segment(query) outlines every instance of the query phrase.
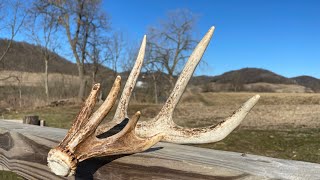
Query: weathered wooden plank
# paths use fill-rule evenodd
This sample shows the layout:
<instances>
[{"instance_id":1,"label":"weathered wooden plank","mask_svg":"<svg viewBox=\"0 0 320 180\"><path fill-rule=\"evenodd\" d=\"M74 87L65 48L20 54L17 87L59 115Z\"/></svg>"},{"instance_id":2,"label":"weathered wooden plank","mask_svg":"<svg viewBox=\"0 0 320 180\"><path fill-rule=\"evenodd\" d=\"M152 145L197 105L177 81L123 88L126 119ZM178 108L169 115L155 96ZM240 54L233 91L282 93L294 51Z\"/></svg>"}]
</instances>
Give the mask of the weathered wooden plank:
<instances>
[{"instance_id":1,"label":"weathered wooden plank","mask_svg":"<svg viewBox=\"0 0 320 180\"><path fill-rule=\"evenodd\" d=\"M146 152L125 156L115 156L92 159L80 163L77 172L76 177L71 177L67 179L163 179L320 179L320 164L278 159L252 155L243 156L239 153L220 151L166 143L160 143ZM54 146L63 138L67 131L63 129L44 127L1 121L0 122L0 165L5 167L29 179L64 179L64 178L56 176L48 169L46 160L49 149Z\"/></svg>"}]
</instances>

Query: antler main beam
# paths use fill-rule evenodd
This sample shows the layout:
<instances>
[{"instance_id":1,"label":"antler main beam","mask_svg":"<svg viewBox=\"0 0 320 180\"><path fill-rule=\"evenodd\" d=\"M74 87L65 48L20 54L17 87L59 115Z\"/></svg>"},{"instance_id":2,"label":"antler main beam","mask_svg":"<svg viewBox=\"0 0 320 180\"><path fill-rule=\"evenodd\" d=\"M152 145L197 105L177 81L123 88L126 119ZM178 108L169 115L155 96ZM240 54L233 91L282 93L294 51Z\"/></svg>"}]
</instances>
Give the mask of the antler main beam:
<instances>
[{"instance_id":1,"label":"antler main beam","mask_svg":"<svg viewBox=\"0 0 320 180\"><path fill-rule=\"evenodd\" d=\"M238 110L233 113L233 115L227 118L223 121L218 124L207 127L199 128L185 128L177 125L173 122L172 113L173 106L168 109L171 111L166 111L161 114L161 111L153 120L146 122L142 122L136 126L136 131L139 136L143 137L147 137L160 132L165 134L162 141L170 142L180 144L193 144L210 143L219 141L223 139L233 131L242 121L248 113L257 102L260 96L256 95L242 105Z\"/></svg>"},{"instance_id":2,"label":"antler main beam","mask_svg":"<svg viewBox=\"0 0 320 180\"><path fill-rule=\"evenodd\" d=\"M180 75L169 97L157 116L150 121L137 123L141 112L137 112L130 120L127 115L128 105L143 63L146 45L146 36L144 36L136 62L129 76L122 93L113 119L109 122L100 126L99 125L115 103L118 94L120 90L120 76L117 77L111 90L107 98L97 111L93 113L93 109L95 105L100 86L99 84L94 85L88 98L85 102L68 133L62 142L55 148L50 150L48 157L48 165L55 174L65 176L69 176L74 174L78 163L86 159L93 157L141 152L149 148L161 140L174 143L180 143L184 144L189 143L204 143L215 142L223 139L237 127L257 102L260 96L256 95L243 104L234 114L217 125L201 128L186 128L176 125L173 121L173 113L178 104L195 69L202 57L209 43L214 31L214 27L211 27L207 33L199 43L191 55ZM126 119L129 119L125 127L116 134L105 138L98 138L102 134L108 131Z\"/></svg>"}]
</instances>

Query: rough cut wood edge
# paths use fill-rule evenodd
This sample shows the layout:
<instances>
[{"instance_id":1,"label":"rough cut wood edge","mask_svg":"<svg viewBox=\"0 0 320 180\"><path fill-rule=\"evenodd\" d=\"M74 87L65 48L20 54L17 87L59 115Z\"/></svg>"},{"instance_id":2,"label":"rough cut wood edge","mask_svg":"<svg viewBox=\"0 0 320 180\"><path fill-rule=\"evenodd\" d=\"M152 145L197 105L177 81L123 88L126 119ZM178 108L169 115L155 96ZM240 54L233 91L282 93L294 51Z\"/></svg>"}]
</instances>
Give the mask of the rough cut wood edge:
<instances>
[{"instance_id":1,"label":"rough cut wood edge","mask_svg":"<svg viewBox=\"0 0 320 180\"><path fill-rule=\"evenodd\" d=\"M81 179L126 179L130 178L147 179L250 179L320 179L320 164L297 161L285 160L252 155L241 156L241 153L229 152L206 149L188 146L165 143L160 143L147 152L126 156L116 156L87 160L80 164L76 176L68 179L80 178ZM0 121L0 166L3 166L29 179L64 179L51 173L47 166L46 157L49 149L57 144L65 135L68 130L45 127L41 127L4 121Z\"/></svg>"}]
</instances>

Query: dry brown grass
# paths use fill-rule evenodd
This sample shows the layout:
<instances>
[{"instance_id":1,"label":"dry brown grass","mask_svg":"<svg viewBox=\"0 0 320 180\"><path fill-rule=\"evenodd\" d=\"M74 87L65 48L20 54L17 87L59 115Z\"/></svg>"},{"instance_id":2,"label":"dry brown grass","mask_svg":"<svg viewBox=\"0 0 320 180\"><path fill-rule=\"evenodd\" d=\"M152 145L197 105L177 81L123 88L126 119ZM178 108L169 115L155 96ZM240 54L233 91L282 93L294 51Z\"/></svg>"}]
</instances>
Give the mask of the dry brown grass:
<instances>
[{"instance_id":1,"label":"dry brown grass","mask_svg":"<svg viewBox=\"0 0 320 180\"><path fill-rule=\"evenodd\" d=\"M298 128L313 128L320 127L320 94L310 93L260 93L261 97L259 101L240 125L241 128L260 129L275 129ZM197 127L215 124L221 121L230 115L248 99L257 93L199 93L195 94L191 93L186 93L183 97L179 105L174 114L174 119L177 124L184 126ZM132 102L130 106L128 114L132 115L137 111L141 111L142 115L141 120L147 120L156 116L163 104L148 104L136 103ZM64 114L66 110L75 117L77 110L80 106L67 107L48 108L25 110L13 116L19 118L19 116L30 113L37 114L37 112L42 112L42 109L45 110L46 114L50 119L54 120L54 118L50 118L50 112ZM68 119L62 119L62 121L71 121L72 116L68 116ZM70 113L68 109L74 110ZM64 117L63 116L58 118L60 119ZM112 115L114 111L110 113Z\"/></svg>"},{"instance_id":2,"label":"dry brown grass","mask_svg":"<svg viewBox=\"0 0 320 180\"><path fill-rule=\"evenodd\" d=\"M242 123L240 127L262 129L274 129L291 127L296 128L304 127L309 128L320 127L320 94L309 93L258 93L262 96L257 104ZM200 93L198 94L187 94L183 97L182 102L175 114L175 119L177 123L186 126L200 126L212 124L220 121L228 116L250 97L257 93Z\"/></svg>"},{"instance_id":3,"label":"dry brown grass","mask_svg":"<svg viewBox=\"0 0 320 180\"><path fill-rule=\"evenodd\" d=\"M310 93L259 93L261 97L259 101L241 124L239 127L249 129L276 129L299 128L313 128L320 127L320 94ZM246 101L246 100L258 93L199 93L194 94L189 92L184 95L179 105L174 114L174 119L177 124L190 127L200 127L215 124L221 121L230 115ZM147 120L154 117L159 111L161 107L161 104L143 104L131 103L128 114L131 115L140 110L142 114L141 120Z\"/></svg>"},{"instance_id":4,"label":"dry brown grass","mask_svg":"<svg viewBox=\"0 0 320 180\"><path fill-rule=\"evenodd\" d=\"M43 73L22 72L20 71L9 71L3 70L5 71L1 71L0 78L1 79L6 78L12 76L19 78L22 87L23 86L43 86L45 77L45 74ZM79 82L78 76L70 75L59 73L49 73L48 78L49 82L59 82L63 83L67 85L77 85ZM18 80L15 78L8 78L10 79L0 81L0 86L7 86L11 85L18 86L19 84Z\"/></svg>"}]
</instances>

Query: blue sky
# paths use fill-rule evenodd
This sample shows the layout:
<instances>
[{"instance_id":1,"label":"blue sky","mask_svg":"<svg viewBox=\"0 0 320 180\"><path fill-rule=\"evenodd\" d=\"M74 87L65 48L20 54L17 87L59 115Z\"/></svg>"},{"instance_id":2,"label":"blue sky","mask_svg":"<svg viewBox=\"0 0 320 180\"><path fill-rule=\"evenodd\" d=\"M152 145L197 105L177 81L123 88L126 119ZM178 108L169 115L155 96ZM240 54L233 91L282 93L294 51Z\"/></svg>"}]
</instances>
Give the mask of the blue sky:
<instances>
[{"instance_id":1,"label":"blue sky","mask_svg":"<svg viewBox=\"0 0 320 180\"><path fill-rule=\"evenodd\" d=\"M216 27L215 33L212 40L203 57L209 65L209 67L201 67L196 71L196 75L216 75L228 71L248 67L255 67L267 69L288 77L292 77L300 75L308 75L320 78L320 1L316 0L218 0L160 0L156 1L152 0L116 0L112 1L103 1L103 8L111 18L113 28L125 32L130 39L134 41L139 41L146 32L149 25L156 25L159 19L164 18L167 11L179 8L185 8L200 16L194 33L196 37L201 38L212 25Z\"/></svg>"}]
</instances>

